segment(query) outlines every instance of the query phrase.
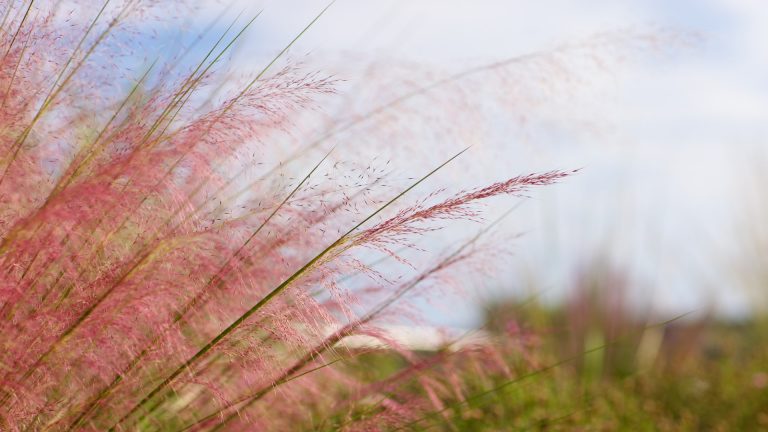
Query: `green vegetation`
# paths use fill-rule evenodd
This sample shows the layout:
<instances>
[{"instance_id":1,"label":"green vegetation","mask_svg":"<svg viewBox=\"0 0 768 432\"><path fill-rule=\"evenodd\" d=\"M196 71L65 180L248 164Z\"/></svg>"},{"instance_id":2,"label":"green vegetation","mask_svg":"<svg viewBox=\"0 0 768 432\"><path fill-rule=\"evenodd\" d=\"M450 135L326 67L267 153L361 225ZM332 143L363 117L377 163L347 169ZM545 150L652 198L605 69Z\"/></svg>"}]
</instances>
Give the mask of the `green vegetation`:
<instances>
[{"instance_id":1,"label":"green vegetation","mask_svg":"<svg viewBox=\"0 0 768 432\"><path fill-rule=\"evenodd\" d=\"M507 333L507 346L499 350L510 369L506 372L473 369L474 359L465 359L461 370L462 398L443 400L444 408L412 422L405 430L488 431L510 430L587 431L735 431L766 430L768 423L768 319L736 323L711 319L693 320L685 317L665 323L646 323L627 315L610 326L601 312L589 311L587 316L578 316L568 309L549 309L528 303L524 305L496 305L489 310L487 327L495 334ZM396 355L381 353L367 356L362 362L364 373L381 373L403 363ZM522 329L512 325L514 334L509 334L509 323L519 323ZM603 340L599 345L588 345Z\"/></svg>"}]
</instances>

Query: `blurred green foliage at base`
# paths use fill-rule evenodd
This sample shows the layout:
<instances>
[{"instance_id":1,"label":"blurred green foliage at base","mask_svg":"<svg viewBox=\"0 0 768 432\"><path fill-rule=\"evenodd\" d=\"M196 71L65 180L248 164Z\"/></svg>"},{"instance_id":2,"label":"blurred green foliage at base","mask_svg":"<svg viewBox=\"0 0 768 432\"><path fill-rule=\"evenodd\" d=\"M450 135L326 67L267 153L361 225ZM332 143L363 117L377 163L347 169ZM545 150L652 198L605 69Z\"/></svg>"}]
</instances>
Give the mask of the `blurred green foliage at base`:
<instances>
[{"instance_id":1,"label":"blurred green foliage at base","mask_svg":"<svg viewBox=\"0 0 768 432\"><path fill-rule=\"evenodd\" d=\"M506 372L481 370L469 366L457 369L463 386L456 399L440 401L444 406L410 424L406 430L493 431L746 431L768 430L768 319L755 319L736 323L712 318L700 319L682 318L663 323L655 323L624 311L613 310L592 299L572 301L566 307L555 309L533 304L497 304L489 307L485 330L506 345L499 351L508 367ZM394 353L381 352L362 356L356 368L358 373L387 374L402 367L403 360Z\"/></svg>"}]
</instances>

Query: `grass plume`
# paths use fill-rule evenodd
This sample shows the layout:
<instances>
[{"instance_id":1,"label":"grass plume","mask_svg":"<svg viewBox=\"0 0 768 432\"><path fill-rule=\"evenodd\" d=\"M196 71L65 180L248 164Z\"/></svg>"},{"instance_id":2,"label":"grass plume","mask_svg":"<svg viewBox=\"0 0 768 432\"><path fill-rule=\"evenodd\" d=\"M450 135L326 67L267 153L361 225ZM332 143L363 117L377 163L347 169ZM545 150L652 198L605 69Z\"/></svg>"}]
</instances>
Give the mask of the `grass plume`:
<instances>
[{"instance_id":1,"label":"grass plume","mask_svg":"<svg viewBox=\"0 0 768 432\"><path fill-rule=\"evenodd\" d=\"M174 59L159 58L136 73L125 68L120 52L136 23L162 10L163 1L107 0L83 22L53 1L6 2L2 11L0 78L0 351L0 429L15 431L105 430L256 430L300 427L315 408L348 418L349 427L390 426L407 407L387 402L377 415L354 418L361 405L415 376L431 396L436 391L420 373L444 356L414 362L403 372L371 383L345 374L328 355L352 358L358 354L336 347L345 337L378 334L378 322L394 304L408 303L408 294L472 261L463 251L431 266L409 261L408 270L417 272L406 283L361 263L372 250L392 256L452 220L480 220L479 202L502 196L520 196L531 188L555 183L572 172L557 171L519 176L443 198L436 192L413 204L406 203L463 150L399 190L383 188L389 172L371 162L364 170L344 171L352 152L333 152L326 146L334 134L321 132L309 145L288 139L301 116L321 108L322 101L334 95L339 80L279 61L333 3L324 9L260 71L238 84L219 85L221 62L259 15L241 24L234 20L189 69L174 70ZM338 282L353 273L366 277L363 288ZM401 422L418 417L426 405L414 402ZM293 167L271 162L287 151ZM416 399L422 393L403 388L403 397ZM337 129L347 132L362 120L355 120ZM244 171L258 180L251 182L239 176ZM372 111L373 115L398 104L393 103ZM72 3L82 13L90 4Z\"/></svg>"}]
</instances>

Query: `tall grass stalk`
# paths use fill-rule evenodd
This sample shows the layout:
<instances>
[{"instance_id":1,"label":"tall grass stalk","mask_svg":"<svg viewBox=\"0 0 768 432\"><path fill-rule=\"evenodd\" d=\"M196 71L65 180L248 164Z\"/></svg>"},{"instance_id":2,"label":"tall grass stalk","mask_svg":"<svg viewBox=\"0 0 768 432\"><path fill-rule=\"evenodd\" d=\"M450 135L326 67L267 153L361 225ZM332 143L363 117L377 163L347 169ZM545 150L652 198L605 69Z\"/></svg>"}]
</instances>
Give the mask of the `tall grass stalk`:
<instances>
[{"instance_id":1,"label":"tall grass stalk","mask_svg":"<svg viewBox=\"0 0 768 432\"><path fill-rule=\"evenodd\" d=\"M369 161L347 172L344 164L355 157L351 150L333 151L333 138L410 99L484 69L474 69L401 96L305 140L293 137L293 130L336 92L338 80L294 66L283 57L334 3L329 4L259 71L242 81L223 82L224 59L261 14L233 20L190 67L180 60L198 51L191 47L128 71L121 51L146 21L166 12L167 3L147 0L106 0L89 19L77 19L91 4L30 1L3 3L0 72L0 348L0 429L15 431L101 430L281 430L308 427L317 415L325 418L322 423L352 429L388 428L421 416L441 391L427 378L428 366L451 356L439 354L425 360L384 335L380 328L389 318L404 318L416 292L429 290L486 258L470 248L476 238L432 265L400 254L417 240L453 220L480 220L479 202L500 196L520 196L533 187L551 184L571 173L560 171L518 176L476 189L423 194L423 188L440 176L441 169L467 151L462 150L398 190L389 184L390 171ZM338 344L354 335L376 335L410 363L390 377L370 381L346 372L342 363L361 354ZM406 270L382 270L362 262L381 256L394 257ZM387 390L416 380L417 388L402 385L396 397ZM369 409L374 395L383 396L377 409Z\"/></svg>"}]
</instances>

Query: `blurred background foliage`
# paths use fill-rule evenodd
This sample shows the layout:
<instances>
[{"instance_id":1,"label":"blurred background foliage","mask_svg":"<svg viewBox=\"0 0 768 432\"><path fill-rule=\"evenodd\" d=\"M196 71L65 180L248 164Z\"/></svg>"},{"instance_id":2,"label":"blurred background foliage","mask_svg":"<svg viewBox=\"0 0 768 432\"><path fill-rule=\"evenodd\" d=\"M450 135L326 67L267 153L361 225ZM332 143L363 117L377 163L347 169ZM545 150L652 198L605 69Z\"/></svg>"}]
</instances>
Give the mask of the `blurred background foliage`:
<instances>
[{"instance_id":1,"label":"blurred background foliage","mask_svg":"<svg viewBox=\"0 0 768 432\"><path fill-rule=\"evenodd\" d=\"M662 322L629 308L623 296L627 278L618 270L595 264L574 281L571 298L559 305L544 304L537 296L493 302L487 305L483 329L494 341L504 344L495 354L500 354L507 370L478 369L471 358L463 358L455 363L455 371L463 377L464 386L454 400L442 400L443 407L408 426L410 430L483 431L515 430L568 431L730 431L767 430L768 419L768 316L759 313L737 320L708 315L684 315ZM396 371L406 363L398 354L384 351L362 355L352 369L361 374L373 374L380 378ZM425 357L441 355L424 352Z\"/></svg>"}]
</instances>

